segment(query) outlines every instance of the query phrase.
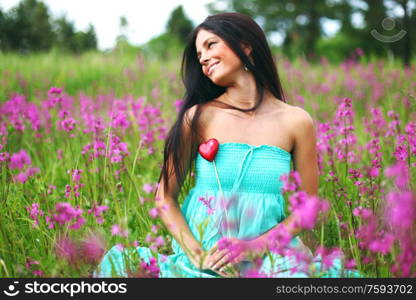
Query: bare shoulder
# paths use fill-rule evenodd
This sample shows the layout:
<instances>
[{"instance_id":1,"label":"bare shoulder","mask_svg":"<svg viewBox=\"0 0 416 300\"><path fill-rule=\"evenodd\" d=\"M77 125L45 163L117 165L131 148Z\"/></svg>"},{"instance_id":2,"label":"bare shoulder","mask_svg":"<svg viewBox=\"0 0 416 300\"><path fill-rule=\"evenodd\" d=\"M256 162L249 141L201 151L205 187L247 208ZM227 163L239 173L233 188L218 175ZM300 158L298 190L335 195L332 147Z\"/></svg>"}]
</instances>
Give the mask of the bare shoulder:
<instances>
[{"instance_id":1,"label":"bare shoulder","mask_svg":"<svg viewBox=\"0 0 416 300\"><path fill-rule=\"evenodd\" d=\"M202 113L202 106L199 104L195 104L189 108L185 111L184 118L186 121L186 123L190 126L191 123L194 118L195 115L197 111L198 108L199 110L200 108L201 112L199 119L200 118L203 116ZM198 121L201 122L200 120Z\"/></svg>"},{"instance_id":2,"label":"bare shoulder","mask_svg":"<svg viewBox=\"0 0 416 300\"><path fill-rule=\"evenodd\" d=\"M208 102L204 102L206 103L195 104L186 110L185 115L185 117L192 119L194 116L198 108L201 112L201 117L202 115L202 114L206 114L210 112L210 106Z\"/></svg>"},{"instance_id":3,"label":"bare shoulder","mask_svg":"<svg viewBox=\"0 0 416 300\"><path fill-rule=\"evenodd\" d=\"M203 103L195 104L191 107L185 112L185 117L190 121L193 119L196 113L197 109L199 110L198 119L198 124L201 126L206 126L209 121L212 117L215 111L210 102L205 102Z\"/></svg>"},{"instance_id":4,"label":"bare shoulder","mask_svg":"<svg viewBox=\"0 0 416 300\"><path fill-rule=\"evenodd\" d=\"M289 125L291 136L293 142L294 148L295 153L299 147L306 149L308 148L304 144L311 145L315 145L316 141L316 133L315 122L309 113L304 109L300 107L290 105L286 115L287 117L287 122Z\"/></svg>"},{"instance_id":5,"label":"bare shoulder","mask_svg":"<svg viewBox=\"0 0 416 300\"><path fill-rule=\"evenodd\" d=\"M293 122L292 125L303 126L310 124L309 125L314 123L314 121L310 114L304 109L300 107L291 105L288 105L286 116Z\"/></svg>"},{"instance_id":6,"label":"bare shoulder","mask_svg":"<svg viewBox=\"0 0 416 300\"><path fill-rule=\"evenodd\" d=\"M205 128L209 122L210 118L209 116L210 112L208 108L209 107L206 107L205 103L195 104L186 110L184 115L185 123L187 124L186 133L190 133L192 125L193 124L191 124L195 117L197 112L197 110L199 110L198 115L198 117L196 121L196 125L198 129L198 132L200 136L204 136L204 132Z\"/></svg>"},{"instance_id":7,"label":"bare shoulder","mask_svg":"<svg viewBox=\"0 0 416 300\"><path fill-rule=\"evenodd\" d=\"M188 120L192 120L195 114L198 107L198 104L196 104L192 106L185 111L185 113L184 117Z\"/></svg>"},{"instance_id":8,"label":"bare shoulder","mask_svg":"<svg viewBox=\"0 0 416 300\"><path fill-rule=\"evenodd\" d=\"M197 108L197 104L196 104L187 109L186 108L182 122L182 128L184 136L189 137L191 133L192 121L195 115Z\"/></svg>"}]
</instances>

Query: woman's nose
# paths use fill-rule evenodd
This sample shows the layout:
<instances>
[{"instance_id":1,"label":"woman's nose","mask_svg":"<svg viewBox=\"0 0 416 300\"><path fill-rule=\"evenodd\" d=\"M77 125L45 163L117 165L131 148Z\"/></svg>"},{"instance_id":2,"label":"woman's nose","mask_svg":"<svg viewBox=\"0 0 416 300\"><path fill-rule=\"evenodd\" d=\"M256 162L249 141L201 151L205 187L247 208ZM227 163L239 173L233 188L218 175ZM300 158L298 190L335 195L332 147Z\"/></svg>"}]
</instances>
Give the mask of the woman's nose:
<instances>
[{"instance_id":1,"label":"woman's nose","mask_svg":"<svg viewBox=\"0 0 416 300\"><path fill-rule=\"evenodd\" d=\"M210 58L207 58L202 55L201 55L200 59L200 63L203 64L207 63L209 59Z\"/></svg>"}]
</instances>

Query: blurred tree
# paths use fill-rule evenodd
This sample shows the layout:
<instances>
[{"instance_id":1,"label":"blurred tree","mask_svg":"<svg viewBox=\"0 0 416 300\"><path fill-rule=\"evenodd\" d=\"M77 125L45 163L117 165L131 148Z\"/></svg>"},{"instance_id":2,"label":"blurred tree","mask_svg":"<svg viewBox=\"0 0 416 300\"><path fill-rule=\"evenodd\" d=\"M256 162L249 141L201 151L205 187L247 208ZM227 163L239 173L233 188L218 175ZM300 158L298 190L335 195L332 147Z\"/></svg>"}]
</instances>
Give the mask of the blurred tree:
<instances>
[{"instance_id":1,"label":"blurred tree","mask_svg":"<svg viewBox=\"0 0 416 300\"><path fill-rule=\"evenodd\" d=\"M54 38L54 34L49 19L50 18L48 10L45 4L36 0L22 0L17 7L12 8L4 19L4 26L2 30L5 42L5 47L14 50L30 51L49 50L53 44Z\"/></svg>"},{"instance_id":2,"label":"blurred tree","mask_svg":"<svg viewBox=\"0 0 416 300\"><path fill-rule=\"evenodd\" d=\"M82 52L90 50L96 50L97 48L97 38L93 24L89 24L88 30L86 32L82 32L82 31L76 33L76 37L78 45L78 52Z\"/></svg>"},{"instance_id":3,"label":"blurred tree","mask_svg":"<svg viewBox=\"0 0 416 300\"><path fill-rule=\"evenodd\" d=\"M19 49L20 35L17 31L18 29L15 25L16 22L14 18L11 17L12 13L10 12L8 13L2 13L1 19L0 34L0 49L4 51L8 51L15 50Z\"/></svg>"},{"instance_id":4,"label":"blurred tree","mask_svg":"<svg viewBox=\"0 0 416 300\"><path fill-rule=\"evenodd\" d=\"M89 24L88 30L86 32L80 31L76 31L73 22L67 20L65 15L55 20L54 25L55 25L54 29L56 34L56 45L58 49L64 52L75 53L79 54L85 51L97 49L97 39L94 27L92 24Z\"/></svg>"},{"instance_id":5,"label":"blurred tree","mask_svg":"<svg viewBox=\"0 0 416 300\"><path fill-rule=\"evenodd\" d=\"M364 17L365 27L359 30L360 39L361 43L361 47L366 54L373 54L377 56L385 56L391 46L378 40L371 36L371 31L376 30L382 34L386 32L382 26L382 22L387 16L387 9L385 5L383 0L361 0L366 8L360 8L358 9Z\"/></svg>"},{"instance_id":6,"label":"blurred tree","mask_svg":"<svg viewBox=\"0 0 416 300\"><path fill-rule=\"evenodd\" d=\"M316 58L315 50L317 41L323 33L322 22L324 18L334 18L334 7L339 5L338 2L334 2L332 7L327 5L327 0L302 1L298 0L277 1L271 0L249 0L245 1L231 0L221 0L210 4L209 3L208 8L210 12L215 13L222 11L235 11L247 14L255 18L263 28L266 34L270 34L274 32L278 32L284 37L283 46L284 53L291 56L303 54L312 59ZM219 3L224 7L227 7L223 10L216 9ZM344 7L347 4L343 3Z\"/></svg>"},{"instance_id":7,"label":"blurred tree","mask_svg":"<svg viewBox=\"0 0 416 300\"><path fill-rule=\"evenodd\" d=\"M16 31L15 20L11 18L10 13L6 13L0 12L0 50L5 51L11 51L19 48L19 41L16 37Z\"/></svg>"},{"instance_id":8,"label":"blurred tree","mask_svg":"<svg viewBox=\"0 0 416 300\"><path fill-rule=\"evenodd\" d=\"M119 22L119 34L116 39L117 40L117 44L120 42L127 42L127 38L128 24L127 18L125 16L121 16Z\"/></svg>"},{"instance_id":9,"label":"blurred tree","mask_svg":"<svg viewBox=\"0 0 416 300\"><path fill-rule=\"evenodd\" d=\"M155 58L159 60L167 60L167 61L171 59L179 56L183 49L183 42L179 40L177 36L170 34L166 32L154 38L153 38L145 44L143 48L146 58Z\"/></svg>"},{"instance_id":10,"label":"blurred tree","mask_svg":"<svg viewBox=\"0 0 416 300\"><path fill-rule=\"evenodd\" d=\"M401 49L403 61L404 65L410 66L413 49L413 45L414 41L412 41L412 37L415 33L415 21L416 1L410 0L394 0L401 8L403 12L403 16L401 22L402 20L403 29L406 33L400 41L402 45ZM413 21L411 20L413 16ZM411 6L413 3L413 7Z\"/></svg>"},{"instance_id":11,"label":"blurred tree","mask_svg":"<svg viewBox=\"0 0 416 300\"><path fill-rule=\"evenodd\" d=\"M362 32L362 42L364 51L381 56L391 51L395 56L400 57L405 65L409 66L411 62L414 36L416 33L414 25L412 27L412 16L415 10L416 4L416 0L364 0L368 7L365 11L366 28ZM371 39L367 39L369 31L373 35Z\"/></svg>"},{"instance_id":12,"label":"blurred tree","mask_svg":"<svg viewBox=\"0 0 416 300\"><path fill-rule=\"evenodd\" d=\"M119 33L117 37L116 38L116 42L115 51L117 51L120 55L124 55L125 54L125 50L130 48L131 46L128 41L127 34L128 36L128 28L129 24L127 19L125 16L121 16L119 20Z\"/></svg>"},{"instance_id":13,"label":"blurred tree","mask_svg":"<svg viewBox=\"0 0 416 300\"><path fill-rule=\"evenodd\" d=\"M338 1L329 1L328 6L329 4L332 8L333 6L332 15L333 19L339 20L341 24L340 31L340 32L348 34L352 33L356 30L352 24L352 16L356 11L355 7L352 5L350 0L340 0Z\"/></svg>"},{"instance_id":14,"label":"blurred tree","mask_svg":"<svg viewBox=\"0 0 416 300\"><path fill-rule=\"evenodd\" d=\"M76 32L73 23L67 20L65 16L54 20L50 17L47 6L43 2L36 0L22 0L17 6L12 8L6 13L0 12L0 49L4 51L19 51L23 52L42 51L48 51L54 46L59 49L66 51L78 53L87 50L97 48L97 40L94 28L91 24L86 32Z\"/></svg>"},{"instance_id":15,"label":"blurred tree","mask_svg":"<svg viewBox=\"0 0 416 300\"><path fill-rule=\"evenodd\" d=\"M415 6L410 15L410 20L409 25L411 29L412 27L410 38L411 42L413 46L413 49L415 49L416 45L416 8ZM415 5L416 7L416 2Z\"/></svg>"},{"instance_id":16,"label":"blurred tree","mask_svg":"<svg viewBox=\"0 0 416 300\"><path fill-rule=\"evenodd\" d=\"M61 50L65 52L78 52L78 45L77 41L76 34L73 22L68 21L65 14L54 21L54 27L56 34L56 46Z\"/></svg>"},{"instance_id":17,"label":"blurred tree","mask_svg":"<svg viewBox=\"0 0 416 300\"><path fill-rule=\"evenodd\" d=\"M183 43L185 43L188 35L192 30L194 25L193 24L191 20L185 15L182 5L179 5L178 7L173 10L167 23L166 29L167 33L175 36Z\"/></svg>"},{"instance_id":18,"label":"blurred tree","mask_svg":"<svg viewBox=\"0 0 416 300\"><path fill-rule=\"evenodd\" d=\"M366 54L382 57L392 51L395 55L403 57L405 64L409 64L412 56L412 44L416 39L415 33L416 18L415 14L416 0L318 0L312 1L290 0L283 1L265 0L218 0L207 5L208 10L212 13L216 13L228 11L236 11L252 16L262 27L267 35L278 32L283 38L282 49L284 54L292 58L303 54L309 59L315 59L322 54L328 55L328 51L337 51L339 46L339 52L329 56L339 59L345 58L356 52L356 48L362 48ZM395 33L388 30L383 22L388 16L386 4L390 2L394 3L391 13L407 33L405 37L398 42L390 43L381 41L370 34L374 29L381 34L389 37L400 31L399 25ZM323 24L329 20L339 21L340 28L334 37L325 37ZM397 17L397 8L401 8L404 17ZM364 21L359 25L352 21L358 17Z\"/></svg>"},{"instance_id":19,"label":"blurred tree","mask_svg":"<svg viewBox=\"0 0 416 300\"><path fill-rule=\"evenodd\" d=\"M4 30L6 22L5 16L0 6L0 50L4 48L5 47L4 45L6 37L5 30Z\"/></svg>"},{"instance_id":20,"label":"blurred tree","mask_svg":"<svg viewBox=\"0 0 416 300\"><path fill-rule=\"evenodd\" d=\"M123 30L123 28L127 28L128 26L128 22L126 17L125 16L121 16L120 19L120 26Z\"/></svg>"},{"instance_id":21,"label":"blurred tree","mask_svg":"<svg viewBox=\"0 0 416 300\"><path fill-rule=\"evenodd\" d=\"M185 14L181 5L173 10L166 25L166 31L160 35L153 38L143 46L144 54L148 60L149 59L168 60L180 56L183 50L183 47L189 34L192 30L194 25L190 19Z\"/></svg>"}]
</instances>

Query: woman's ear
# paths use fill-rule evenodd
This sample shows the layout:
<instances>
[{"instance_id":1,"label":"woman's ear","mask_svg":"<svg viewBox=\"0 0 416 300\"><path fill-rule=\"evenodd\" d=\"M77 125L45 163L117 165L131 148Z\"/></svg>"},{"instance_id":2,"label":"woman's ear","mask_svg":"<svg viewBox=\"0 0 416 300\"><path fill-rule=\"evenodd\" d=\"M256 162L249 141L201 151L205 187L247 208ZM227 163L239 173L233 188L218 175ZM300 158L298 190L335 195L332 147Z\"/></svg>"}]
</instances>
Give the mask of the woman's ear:
<instances>
[{"instance_id":1,"label":"woman's ear","mask_svg":"<svg viewBox=\"0 0 416 300\"><path fill-rule=\"evenodd\" d=\"M247 56L251 56L250 55L252 51L252 47L247 43L242 43L241 46L244 52Z\"/></svg>"}]
</instances>

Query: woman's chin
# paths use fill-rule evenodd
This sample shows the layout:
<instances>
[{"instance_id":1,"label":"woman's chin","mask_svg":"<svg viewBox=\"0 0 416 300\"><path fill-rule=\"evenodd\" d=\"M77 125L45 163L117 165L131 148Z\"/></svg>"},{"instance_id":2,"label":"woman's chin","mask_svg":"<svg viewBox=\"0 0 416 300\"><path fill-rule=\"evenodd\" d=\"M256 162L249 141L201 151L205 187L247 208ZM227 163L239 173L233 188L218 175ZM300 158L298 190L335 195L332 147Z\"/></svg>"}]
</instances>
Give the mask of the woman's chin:
<instances>
[{"instance_id":1,"label":"woman's chin","mask_svg":"<svg viewBox=\"0 0 416 300\"><path fill-rule=\"evenodd\" d=\"M225 87L229 86L229 82L226 78L218 76L212 76L210 79L214 84L218 86Z\"/></svg>"}]
</instances>

